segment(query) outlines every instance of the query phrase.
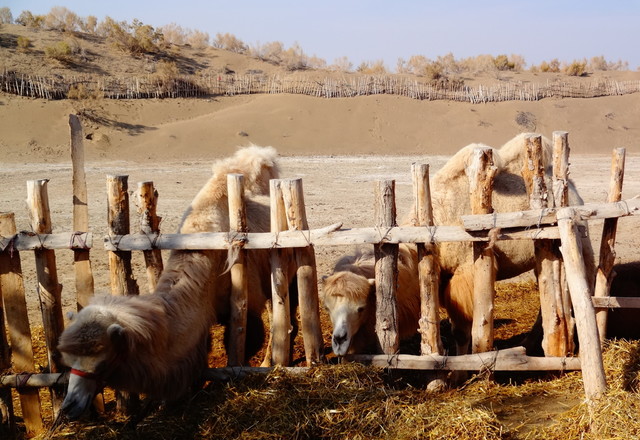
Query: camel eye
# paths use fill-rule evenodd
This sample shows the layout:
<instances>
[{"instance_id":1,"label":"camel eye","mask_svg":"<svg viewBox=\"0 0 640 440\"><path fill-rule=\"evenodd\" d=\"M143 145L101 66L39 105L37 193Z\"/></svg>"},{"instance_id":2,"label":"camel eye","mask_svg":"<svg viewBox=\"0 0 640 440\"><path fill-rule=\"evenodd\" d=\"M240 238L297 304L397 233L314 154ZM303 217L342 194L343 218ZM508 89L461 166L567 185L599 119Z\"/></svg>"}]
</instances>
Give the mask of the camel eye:
<instances>
[{"instance_id":1,"label":"camel eye","mask_svg":"<svg viewBox=\"0 0 640 440\"><path fill-rule=\"evenodd\" d=\"M357 312L360 313L364 312L365 308L364 306L360 306L358 307L357 308Z\"/></svg>"}]
</instances>

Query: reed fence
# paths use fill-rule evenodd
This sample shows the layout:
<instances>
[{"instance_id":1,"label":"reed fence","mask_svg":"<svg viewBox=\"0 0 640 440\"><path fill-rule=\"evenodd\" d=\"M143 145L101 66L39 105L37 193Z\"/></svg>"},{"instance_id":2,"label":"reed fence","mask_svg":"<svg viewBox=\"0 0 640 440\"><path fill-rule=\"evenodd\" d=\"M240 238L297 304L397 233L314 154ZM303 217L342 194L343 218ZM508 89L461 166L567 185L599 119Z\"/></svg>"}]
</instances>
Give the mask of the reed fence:
<instances>
[{"instance_id":1,"label":"reed fence","mask_svg":"<svg viewBox=\"0 0 640 440\"><path fill-rule=\"evenodd\" d=\"M617 81L608 79L587 81L549 81L543 83L506 82L497 84L472 86L460 85L436 85L403 76L383 75L357 75L334 78L313 79L303 75L268 75L262 74L204 75L184 76L168 79L150 75L131 77L107 77L69 76L43 77L6 70L0 73L0 90L7 93L28 97L48 99L64 99L70 96L89 96L111 99L186 98L214 96L229 96L255 94L294 94L328 98L341 98L387 94L421 100L445 100L461 102L480 103L511 101L536 101L548 98L588 98L623 95L640 92L640 81ZM82 93L72 93L82 87Z\"/></svg>"},{"instance_id":2,"label":"reed fence","mask_svg":"<svg viewBox=\"0 0 640 440\"><path fill-rule=\"evenodd\" d=\"M532 210L512 213L491 213L492 161L490 150L478 149L469 167L474 215L463 216L463 226L433 226L427 164L415 164L412 169L418 226L395 227L395 181L378 181L375 197L375 227L348 229L338 223L318 229L310 229L306 221L301 179L271 181L271 232L246 232L244 226L242 184L234 181L237 175L228 176L230 206L235 214L230 232L190 234L166 234L159 232L155 209L155 190L149 181L138 185L142 232L133 234L118 219L128 218L129 201L126 176L108 176L109 235L102 240L109 256L114 293L137 294L137 286L131 275L130 257L133 251L145 251L149 283L154 284L159 272L157 251L175 249L227 249L241 245L243 252L269 248L274 278L281 269L280 258L294 258L298 269L301 325L307 365L322 361L322 330L318 315L318 298L314 247L370 244L376 248L376 331L382 355L350 355L349 360L390 368L430 370L493 370L512 371L535 370L582 370L586 397L591 400L602 394L606 387L595 310L639 304L619 298L590 298L594 290L588 283L578 241L578 222L605 218L607 238L611 235L617 217L640 215L640 198L621 201L618 193L622 179L624 160L614 160L610 200L617 202L569 207L562 205L542 206L546 194L538 188L544 168L539 135L527 138L527 162L531 172L524 175L532 202ZM54 252L68 249L77 254L76 264L88 260L94 241L91 232L50 233L46 180L30 181L28 199L34 223L34 232L16 232L13 213L0 213L0 303L6 312L0 314L0 403L4 424L13 422L11 388L18 394L25 425L30 436L44 430L38 387L51 387L54 412L59 408L61 390L68 378L59 362L55 341L62 330L60 288L57 282ZM554 312L546 313L544 305L556 300L556 310L566 303L561 294L570 295L580 344L580 357L567 357L567 333L561 338L547 338L543 345L547 357L528 357L522 347L494 351L492 317L495 275L492 271L494 240L535 240L537 258L549 260L549 254L562 256L565 276L546 277L566 281L567 285L552 288L551 294L540 286L544 334L554 334L567 324ZM438 272L434 267L432 245L448 241L474 242L476 308L472 336L473 355L448 356L443 353L438 327L429 323L438 321ZM419 250L419 274L421 290L421 355L399 355L395 313L398 244L415 243ZM49 358L48 370L35 372L30 330L19 253L36 252L37 264L48 269L37 271L43 305L41 309ZM274 290L272 328L273 346L272 361L283 366L290 363L288 291ZM555 132L554 200L562 200L567 184L568 145L566 132ZM236 367L233 363L244 350L242 338L236 340L228 369L208 370L207 379L268 370ZM82 139L77 117L71 116L74 177L83 175ZM232 309L243 305L243 258L231 270L234 287ZM82 182L74 182L74 213L78 208L79 225L85 222L86 195ZM230 334L243 335L246 317L239 313L233 318ZM90 266L76 265L76 277L81 281L91 277ZM88 287L77 289L78 305L86 304ZM603 284L610 282L610 267L600 267ZM274 282L271 287L284 288L287 284ZM620 149L613 154L625 156ZM611 247L600 252L613 252Z\"/></svg>"}]
</instances>

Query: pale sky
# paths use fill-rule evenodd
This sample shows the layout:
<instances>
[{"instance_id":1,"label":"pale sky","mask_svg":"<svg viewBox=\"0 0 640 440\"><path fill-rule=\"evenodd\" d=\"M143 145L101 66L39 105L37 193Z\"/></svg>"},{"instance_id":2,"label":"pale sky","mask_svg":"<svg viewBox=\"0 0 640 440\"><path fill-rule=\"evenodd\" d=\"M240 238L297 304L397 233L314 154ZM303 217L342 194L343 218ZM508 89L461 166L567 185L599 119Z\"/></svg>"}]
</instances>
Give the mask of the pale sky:
<instances>
[{"instance_id":1,"label":"pale sky","mask_svg":"<svg viewBox=\"0 0 640 440\"><path fill-rule=\"evenodd\" d=\"M99 2L84 0L0 0L0 7L9 6L15 19L24 9L36 14L45 14L54 6L63 6L83 17L94 15L100 20L108 16L119 21L131 22L135 18L154 27L175 23L183 27L207 32L213 39L217 33L231 33L250 46L280 40L287 48L298 42L306 55L323 58L328 64L345 55L356 67L363 61L383 60L390 71L395 71L398 58L407 59L413 55L422 55L431 59L451 53L458 59L485 54L517 54L523 56L528 66L555 59L568 62L603 55L607 61L628 61L630 69L635 70L640 66L640 1L636 0L526 0L368 0L319 0L315 2L300 0L179 0L168 2L141 0L112 0Z\"/></svg>"}]
</instances>

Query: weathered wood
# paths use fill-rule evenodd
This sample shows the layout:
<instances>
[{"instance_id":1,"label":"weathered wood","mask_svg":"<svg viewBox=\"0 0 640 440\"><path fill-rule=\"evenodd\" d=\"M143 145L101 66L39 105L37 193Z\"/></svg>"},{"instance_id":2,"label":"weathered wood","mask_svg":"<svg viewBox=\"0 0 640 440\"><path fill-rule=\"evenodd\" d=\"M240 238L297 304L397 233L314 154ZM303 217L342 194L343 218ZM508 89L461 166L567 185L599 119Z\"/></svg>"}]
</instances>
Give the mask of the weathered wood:
<instances>
[{"instance_id":1,"label":"weathered wood","mask_svg":"<svg viewBox=\"0 0 640 440\"><path fill-rule=\"evenodd\" d=\"M474 287L473 296L474 300L472 329L471 334L471 348L473 353L487 352L493 349L494 334L493 330L494 314L495 282L496 278L495 259L493 250L494 242L487 243L473 243L474 275ZM497 169L493 162L493 150L489 148L476 148L473 152L472 162L466 170L469 181L469 194L472 214L489 214L493 212L492 201L493 182Z\"/></svg>"},{"instance_id":2,"label":"weathered wood","mask_svg":"<svg viewBox=\"0 0 640 440\"><path fill-rule=\"evenodd\" d=\"M383 243L374 245L375 265L376 311L376 318L375 329L378 341L378 347L384 354L393 354L398 352L399 346L399 338L397 316L397 302L398 258L399 249L397 244ZM378 181L375 186L374 205L374 225L384 231L388 228L396 226L395 181L389 180L385 181Z\"/></svg>"},{"instance_id":3,"label":"weathered wood","mask_svg":"<svg viewBox=\"0 0 640 440\"><path fill-rule=\"evenodd\" d=\"M64 367L61 362L61 356L57 348L58 341L64 327L61 296L62 286L58 281L55 251L44 249L36 249L34 252L35 256L36 274L38 283L37 288L43 322L43 327L47 352L49 371L53 373L60 372ZM27 201L31 222L31 227L34 232L40 234L47 234L52 232L52 226L49 205L47 184L49 180L29 180L27 184ZM63 399L64 390L57 388L52 388L51 393L54 412L58 411Z\"/></svg>"},{"instance_id":4,"label":"weathered wood","mask_svg":"<svg viewBox=\"0 0 640 440\"><path fill-rule=\"evenodd\" d=\"M382 230L376 227L347 229L340 229L341 224L337 223L323 228L306 231L285 231L278 233L253 233L234 235L225 232L181 234L142 234L114 235L106 237L104 241L104 250L113 251L120 250L137 251L155 248L164 250L177 249L195 250L202 249L228 249L233 241L240 239L245 241L244 249L300 248L310 245L337 246L361 244L392 243L416 243L449 241L454 242L486 242L492 239L481 233L470 233L457 226L409 227L395 227ZM498 240L528 240L540 238L559 238L557 227L544 227L537 229L527 227L520 230L500 231L497 235ZM2 239L0 239L0 249L2 249Z\"/></svg>"},{"instance_id":5,"label":"weathered wood","mask_svg":"<svg viewBox=\"0 0 640 440\"><path fill-rule=\"evenodd\" d=\"M9 339L11 347L13 368L17 371L34 372L35 368L30 326L29 321L19 252L10 248L0 253L0 292L3 300ZM41 432L44 428L40 408L40 398L37 390L31 389L19 389L18 392L24 421L28 436L33 436ZM13 236L16 232L14 213L0 213L0 236Z\"/></svg>"},{"instance_id":6,"label":"weathered wood","mask_svg":"<svg viewBox=\"0 0 640 440\"><path fill-rule=\"evenodd\" d=\"M122 175L108 175L107 180L108 214L108 232L109 236L128 234L130 229L129 212L128 176ZM131 264L131 252L118 249L117 243L115 243L117 249L109 252L110 277L112 294L119 295L127 295L138 294L139 290L135 279L133 275Z\"/></svg>"},{"instance_id":7,"label":"weathered wood","mask_svg":"<svg viewBox=\"0 0 640 440\"><path fill-rule=\"evenodd\" d=\"M421 313L419 323L419 331L421 335L421 355L444 353L440 332L439 301L439 268L437 259L435 243L431 242L417 243L419 277L421 304ZM414 212L415 226L434 226L429 179L429 164L412 164L412 173L414 197Z\"/></svg>"},{"instance_id":8,"label":"weathered wood","mask_svg":"<svg viewBox=\"0 0 640 440\"><path fill-rule=\"evenodd\" d=\"M567 324L564 319L560 275L556 270L558 257L554 252L554 243L549 240L535 240L534 245L534 250L540 300L540 309L543 331L542 347L546 356L566 356L570 349L570 343L567 338ZM541 135L529 136L525 139L525 158L522 170L522 174L529 198L531 209L545 210L549 205L548 194L545 178L545 171L546 165L544 160Z\"/></svg>"},{"instance_id":9,"label":"weathered wood","mask_svg":"<svg viewBox=\"0 0 640 440\"><path fill-rule=\"evenodd\" d=\"M290 304L286 263L289 253L288 249L273 248L270 253L272 296L272 326L271 330L272 346L272 362L277 365L289 365L291 361L291 327ZM270 199L271 233L287 230L287 225L281 185L279 180L270 180Z\"/></svg>"},{"instance_id":10,"label":"weathered wood","mask_svg":"<svg viewBox=\"0 0 640 440\"><path fill-rule=\"evenodd\" d=\"M0 237L0 251L6 250L9 246L18 251L25 251L39 249L88 249L92 247L93 243L93 236L91 232L75 233L37 234L26 231L22 231L10 237Z\"/></svg>"},{"instance_id":11,"label":"weathered wood","mask_svg":"<svg viewBox=\"0 0 640 440\"><path fill-rule=\"evenodd\" d=\"M236 256L234 264L230 267L231 283L229 336L227 353L229 366L238 366L243 364L245 360L246 330L247 322L248 292L248 273L246 265L247 258L246 251L242 247L242 242L237 242L230 251ZM247 222L245 205L244 178L243 174L227 174L227 180L230 232L247 232Z\"/></svg>"},{"instance_id":12,"label":"weathered wood","mask_svg":"<svg viewBox=\"0 0 640 440\"><path fill-rule=\"evenodd\" d=\"M568 142L568 132L564 131L553 131L553 195L554 201L553 206L558 207L565 207L569 205L568 195L569 169L569 162L570 150Z\"/></svg>"},{"instance_id":13,"label":"weathered wood","mask_svg":"<svg viewBox=\"0 0 640 440\"><path fill-rule=\"evenodd\" d=\"M7 337L7 327L5 323L5 319L3 295L3 289L0 283L0 371L5 372L9 372L11 368L11 349ZM13 404L11 390L0 390L0 433L4 430L15 436L15 419L13 411ZM0 266L0 273L4 272L4 268ZM2 258L0 255L0 262L2 262Z\"/></svg>"},{"instance_id":14,"label":"weathered wood","mask_svg":"<svg viewBox=\"0 0 640 440\"><path fill-rule=\"evenodd\" d=\"M488 230L492 228L516 228L555 224L557 221L556 214L559 208L547 208L540 210L530 210L508 213L496 213L489 215L473 215L461 216L464 230L471 232L475 231ZM615 218L640 215L640 196L614 203L589 203L572 207L576 212L577 218L581 220L589 220ZM547 239L556 237L543 237Z\"/></svg>"},{"instance_id":15,"label":"weathered wood","mask_svg":"<svg viewBox=\"0 0 640 440\"><path fill-rule=\"evenodd\" d=\"M140 232L146 234L160 233L160 218L157 214L157 208L158 194L154 187L153 182L149 181L139 182L137 194L138 200L138 213L140 217ZM148 287L150 292L154 292L163 269L163 263L161 249L151 249L143 252L147 276Z\"/></svg>"},{"instance_id":16,"label":"weathered wood","mask_svg":"<svg viewBox=\"0 0 640 440\"><path fill-rule=\"evenodd\" d=\"M515 347L509 349L479 353L468 355L449 356L435 355L414 356L410 355L346 355L346 360L358 362L382 368L416 369L423 370L476 371L560 371L581 370L580 358L548 357L528 357L524 347Z\"/></svg>"},{"instance_id":17,"label":"weathered wood","mask_svg":"<svg viewBox=\"0 0 640 440\"><path fill-rule=\"evenodd\" d=\"M322 330L320 320L317 273L314 247L310 244L306 247L293 250L297 268L297 283L299 299L300 317L307 365L313 365L321 362L323 358L323 345ZM289 230L302 231L308 230L308 226L303 193L302 179L283 180L281 185L286 216Z\"/></svg>"},{"instance_id":18,"label":"weathered wood","mask_svg":"<svg viewBox=\"0 0 640 440\"><path fill-rule=\"evenodd\" d=\"M640 308L640 288L637 292L638 297L614 297L610 296L602 297L593 297L592 300L595 309L623 308Z\"/></svg>"},{"instance_id":19,"label":"weathered wood","mask_svg":"<svg viewBox=\"0 0 640 440\"><path fill-rule=\"evenodd\" d=\"M606 390L606 382L602 358L601 344L599 339L594 309L591 297L592 291L587 279L587 275L585 265L582 259L582 252L576 225L576 210L572 208L563 208L558 211L558 222L562 242L561 249L566 269L566 275L574 310L578 335L580 343L580 355L585 393L588 400L598 399Z\"/></svg>"},{"instance_id":20,"label":"weathered wood","mask_svg":"<svg viewBox=\"0 0 640 440\"><path fill-rule=\"evenodd\" d=\"M79 118L72 114L69 119L71 139L72 179L73 193L73 229L76 234L88 232L89 226L88 199L85 170L84 166L85 162L82 127ZM87 305L94 292L94 282L91 265L89 246L74 249L74 263L77 304L78 310Z\"/></svg>"},{"instance_id":21,"label":"weathered wood","mask_svg":"<svg viewBox=\"0 0 640 440\"><path fill-rule=\"evenodd\" d=\"M610 218L604 220L599 255L599 262L596 275L596 280L594 292L594 297L606 297L610 295L613 267L616 255L615 246L618 218ZM623 148L618 148L613 151L612 160L611 175L607 202L612 203L617 202L621 200L622 189L624 174L626 150ZM596 317L600 338L602 343L606 338L606 331L608 315L607 309L603 309L596 312Z\"/></svg>"}]
</instances>

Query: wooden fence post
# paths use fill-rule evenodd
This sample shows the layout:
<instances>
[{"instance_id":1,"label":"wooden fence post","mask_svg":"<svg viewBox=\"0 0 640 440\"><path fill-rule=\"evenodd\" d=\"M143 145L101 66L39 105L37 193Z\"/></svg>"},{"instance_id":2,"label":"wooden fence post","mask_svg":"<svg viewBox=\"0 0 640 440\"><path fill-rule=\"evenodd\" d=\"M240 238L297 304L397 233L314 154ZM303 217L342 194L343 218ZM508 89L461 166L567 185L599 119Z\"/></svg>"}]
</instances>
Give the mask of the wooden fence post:
<instances>
[{"instance_id":1,"label":"wooden fence post","mask_svg":"<svg viewBox=\"0 0 640 440\"><path fill-rule=\"evenodd\" d=\"M439 303L439 269L435 243L417 243L418 257L418 265L421 301L421 313L419 323L419 331L421 335L421 354L444 354L440 332ZM412 164L412 169L414 197L414 212L415 226L434 226L429 179L429 164Z\"/></svg>"},{"instance_id":2,"label":"wooden fence post","mask_svg":"<svg viewBox=\"0 0 640 440\"><path fill-rule=\"evenodd\" d=\"M378 181L375 187L375 226L380 229L381 242L374 245L375 263L376 311L376 320L375 327L379 348L384 354L396 354L399 349L399 339L397 317L397 302L396 297L398 273L398 256L399 250L398 245L384 242L387 229L396 226L395 180Z\"/></svg>"},{"instance_id":3,"label":"wooden fence post","mask_svg":"<svg viewBox=\"0 0 640 440\"><path fill-rule=\"evenodd\" d=\"M553 240L553 253L558 257L553 260L553 269L554 279L559 280L559 286L556 287L556 294L561 295L556 300L556 304L560 307L559 310L562 328L564 335L565 350L566 354L570 354L575 353L575 319L573 316L571 299L567 284L565 271L560 250L560 240ZM564 131L553 131L553 206L557 208L569 206L569 160L570 150L568 140L568 132Z\"/></svg>"},{"instance_id":4,"label":"wooden fence post","mask_svg":"<svg viewBox=\"0 0 640 440\"><path fill-rule=\"evenodd\" d=\"M291 332L290 301L288 289L288 279L287 268L284 266L289 250L275 248L270 251L271 278L272 290L272 326L271 330L272 346L272 360L274 364L286 366L290 364L291 358ZM270 182L271 232L276 233L287 229L286 217L280 180L272 179Z\"/></svg>"},{"instance_id":5,"label":"wooden fence post","mask_svg":"<svg viewBox=\"0 0 640 440\"><path fill-rule=\"evenodd\" d=\"M605 297L610 295L610 290L616 253L614 248L615 244L618 218L616 217L604 220L599 256L599 262L597 270L594 296L599 297ZM626 148L618 148L613 151L611 176L607 203L613 203L621 200L625 164ZM605 308L597 310L596 315L597 322L601 343L606 339L606 332L608 313L608 309Z\"/></svg>"},{"instance_id":6,"label":"wooden fence post","mask_svg":"<svg viewBox=\"0 0 640 440\"><path fill-rule=\"evenodd\" d=\"M598 333L594 309L591 297L591 288L587 279L587 273L583 259L576 222L577 212L572 208L561 208L557 213L558 225L561 238L561 251L565 262L567 280L575 313L577 330L580 344L580 355L585 393L588 400L594 400L600 397L606 390L606 381L603 364L601 346Z\"/></svg>"},{"instance_id":7,"label":"wooden fence post","mask_svg":"<svg viewBox=\"0 0 640 440\"><path fill-rule=\"evenodd\" d=\"M11 246L4 251L0 252L0 289L3 302L12 354L14 370L21 372L34 372L35 368L31 333L25 296L25 292L19 252ZM31 388L18 388L19 395L27 436L32 437L44 430L40 407L40 397L37 389ZM0 213L0 236L11 237L16 234L15 218L13 213Z\"/></svg>"},{"instance_id":8,"label":"wooden fence post","mask_svg":"<svg viewBox=\"0 0 640 440\"><path fill-rule=\"evenodd\" d=\"M107 180L108 214L108 234L112 236L128 234L130 230L129 211L128 176L124 175L108 175ZM127 251L109 251L109 255L110 275L112 294L119 295L127 295L138 294L139 290L136 281L133 276L131 264L131 252Z\"/></svg>"},{"instance_id":9,"label":"wooden fence post","mask_svg":"<svg viewBox=\"0 0 640 440\"><path fill-rule=\"evenodd\" d=\"M153 182L149 181L139 182L137 194L138 198L138 212L140 216L140 232L147 234L159 233L161 217L157 216L157 206L158 194L154 187ZM154 292L163 269L162 253L160 249L151 249L143 252L145 262L149 292Z\"/></svg>"},{"instance_id":10,"label":"wooden fence post","mask_svg":"<svg viewBox=\"0 0 640 440\"><path fill-rule=\"evenodd\" d=\"M37 288L42 316L50 373L60 373L64 368L61 362L60 354L57 349L58 341L64 327L62 311L61 296L62 286L58 281L55 251L48 249L36 249L34 252L37 278L38 284ZM27 180L27 202L29 209L32 230L37 234L52 234L52 226L49 205L47 184L49 180ZM58 387L51 387L52 406L56 414L64 397L64 390Z\"/></svg>"},{"instance_id":11,"label":"wooden fence post","mask_svg":"<svg viewBox=\"0 0 640 440\"><path fill-rule=\"evenodd\" d=\"M6 433L15 437L15 420L13 410L12 394L9 388L0 389L0 433ZM0 285L0 371L9 372L11 368L11 349L7 337L7 327L5 324L4 312L3 289L1 283ZM5 272L6 268L0 265L0 274ZM0 254L0 264L4 264L3 258ZM1 282L1 274L0 281Z\"/></svg>"},{"instance_id":12,"label":"wooden fence post","mask_svg":"<svg viewBox=\"0 0 640 440\"><path fill-rule=\"evenodd\" d=\"M569 344L566 331L567 325L564 319L560 274L554 270L558 257L554 252L552 240L534 240L534 248L536 263L536 269L540 298L543 333L542 347L546 356L566 356L569 351ZM541 135L529 136L525 139L525 158L522 170L522 174L529 196L531 209L546 209L549 203L548 194L545 178L545 165Z\"/></svg>"},{"instance_id":13,"label":"wooden fence post","mask_svg":"<svg viewBox=\"0 0 640 440\"><path fill-rule=\"evenodd\" d=\"M301 323L305 352L306 361L309 366L320 363L323 357L323 341L320 320L317 274L314 246L310 243L307 247L294 249L297 268L297 280ZM282 180L282 190L285 209L289 230L307 231L309 228L306 215L303 192L302 179Z\"/></svg>"},{"instance_id":14,"label":"wooden fence post","mask_svg":"<svg viewBox=\"0 0 640 440\"><path fill-rule=\"evenodd\" d=\"M73 174L72 178L73 188L73 230L79 232L89 232L88 200L84 162L84 152L82 127L78 116L74 115L69 115L69 123L71 135L71 153ZM88 249L74 249L74 262L77 305L78 310L87 305L90 299L94 294L94 281L91 267L90 254L90 250Z\"/></svg>"},{"instance_id":15,"label":"wooden fence post","mask_svg":"<svg viewBox=\"0 0 640 440\"><path fill-rule=\"evenodd\" d=\"M228 350L228 366L241 366L245 360L246 330L247 322L248 292L248 273L246 265L247 258L246 251L242 247L244 242L234 240L231 245L238 248L229 251L238 253L237 259L230 270L231 280L230 316ZM229 222L231 235L235 233L241 234L248 232L245 204L244 179L243 174L227 174L227 181L229 208Z\"/></svg>"},{"instance_id":16,"label":"wooden fence post","mask_svg":"<svg viewBox=\"0 0 640 440\"><path fill-rule=\"evenodd\" d=\"M495 261L492 239L488 244L480 242L473 244L474 274L474 303L472 333L472 353L479 353L493 350L494 333L493 329L494 315L495 282L496 278ZM493 180L497 171L493 161L493 151L489 148L476 148L473 153L472 163L466 171L469 178L469 189L471 200L471 208L472 214L489 214L493 212L492 203Z\"/></svg>"}]
</instances>

